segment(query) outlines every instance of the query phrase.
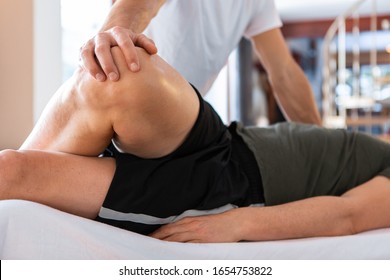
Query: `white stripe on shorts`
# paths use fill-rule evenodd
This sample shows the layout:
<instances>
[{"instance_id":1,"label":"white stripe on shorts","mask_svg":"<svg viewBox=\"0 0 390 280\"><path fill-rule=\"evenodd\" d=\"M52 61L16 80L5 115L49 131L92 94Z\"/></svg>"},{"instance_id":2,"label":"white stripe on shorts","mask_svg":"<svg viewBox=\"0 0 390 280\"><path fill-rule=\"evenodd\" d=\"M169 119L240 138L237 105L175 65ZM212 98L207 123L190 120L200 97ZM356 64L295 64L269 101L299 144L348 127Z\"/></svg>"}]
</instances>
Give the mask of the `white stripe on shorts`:
<instances>
[{"instance_id":1,"label":"white stripe on shorts","mask_svg":"<svg viewBox=\"0 0 390 280\"><path fill-rule=\"evenodd\" d=\"M171 223L179 220L185 217L201 216L206 215L217 214L225 212L232 209L237 208L237 206L230 204L228 204L221 207L213 209L207 210L188 210L177 216L172 216L164 218L155 217L150 215L133 213L125 213L102 207L99 213L99 217L106 219L121 221L125 221L145 224L152 225L159 225ZM250 206L264 206L264 204L254 204Z\"/></svg>"}]
</instances>

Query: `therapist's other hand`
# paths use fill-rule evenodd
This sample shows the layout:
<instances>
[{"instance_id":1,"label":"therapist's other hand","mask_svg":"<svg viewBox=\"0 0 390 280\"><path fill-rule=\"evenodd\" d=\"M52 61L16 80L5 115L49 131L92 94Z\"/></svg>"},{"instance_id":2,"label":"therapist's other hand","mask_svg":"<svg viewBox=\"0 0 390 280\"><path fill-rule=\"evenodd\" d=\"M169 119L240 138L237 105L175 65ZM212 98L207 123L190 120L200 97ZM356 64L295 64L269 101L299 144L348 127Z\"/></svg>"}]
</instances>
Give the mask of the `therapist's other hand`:
<instances>
[{"instance_id":1,"label":"therapist's other hand","mask_svg":"<svg viewBox=\"0 0 390 280\"><path fill-rule=\"evenodd\" d=\"M135 47L140 47L146 50L149 54L153 54L157 53L157 49L153 41L144 35L135 33L128 29L117 26L106 31L100 32L80 48L80 65L90 73L96 80L101 81L108 79L115 81L119 80L119 72L112 57L111 51L111 47L115 46L119 46L123 53L129 68L131 71L136 72L140 70L139 61Z\"/></svg>"},{"instance_id":2,"label":"therapist's other hand","mask_svg":"<svg viewBox=\"0 0 390 280\"><path fill-rule=\"evenodd\" d=\"M241 240L240 236L240 231L242 227L241 222L240 212L234 211L237 209L234 209L223 213L212 215L191 217L187 217L171 224L164 225L150 235L150 236L161 240L179 242L207 243L224 242L236 242Z\"/></svg>"}]
</instances>

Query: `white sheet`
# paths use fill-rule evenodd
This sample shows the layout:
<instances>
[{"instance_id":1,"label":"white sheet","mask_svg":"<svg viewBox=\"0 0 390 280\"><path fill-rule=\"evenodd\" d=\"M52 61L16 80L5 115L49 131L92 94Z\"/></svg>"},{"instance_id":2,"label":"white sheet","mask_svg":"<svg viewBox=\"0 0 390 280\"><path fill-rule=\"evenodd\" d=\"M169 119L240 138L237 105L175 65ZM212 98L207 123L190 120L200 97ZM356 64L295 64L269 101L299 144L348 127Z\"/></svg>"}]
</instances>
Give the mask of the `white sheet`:
<instances>
[{"instance_id":1,"label":"white sheet","mask_svg":"<svg viewBox=\"0 0 390 280\"><path fill-rule=\"evenodd\" d=\"M62 212L36 203L18 200L0 201L0 259L112 259L246 259L270 259L274 260L283 259L390 259L390 228L372 231L352 236L325 238L314 238L267 242L249 242L222 244L187 244L167 242L157 240Z\"/></svg>"}]
</instances>

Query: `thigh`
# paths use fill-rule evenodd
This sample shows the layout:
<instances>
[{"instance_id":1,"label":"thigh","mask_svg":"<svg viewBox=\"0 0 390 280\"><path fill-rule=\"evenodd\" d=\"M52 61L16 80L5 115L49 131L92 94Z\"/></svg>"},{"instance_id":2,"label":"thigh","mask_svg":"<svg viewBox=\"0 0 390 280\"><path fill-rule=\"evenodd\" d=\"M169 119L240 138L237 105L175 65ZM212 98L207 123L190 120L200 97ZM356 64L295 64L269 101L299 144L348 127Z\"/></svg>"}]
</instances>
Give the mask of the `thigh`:
<instances>
[{"instance_id":1,"label":"thigh","mask_svg":"<svg viewBox=\"0 0 390 280\"><path fill-rule=\"evenodd\" d=\"M3 176L9 180L1 180L0 184L6 191L2 193L2 199L19 199L28 200L44 204L63 211L87 218L95 218L99 211L110 186L115 170L115 159L107 158L86 157L68 154L60 153L37 151L14 151L4 160L8 166L8 175ZM13 174L10 178L9 174Z\"/></svg>"}]
</instances>

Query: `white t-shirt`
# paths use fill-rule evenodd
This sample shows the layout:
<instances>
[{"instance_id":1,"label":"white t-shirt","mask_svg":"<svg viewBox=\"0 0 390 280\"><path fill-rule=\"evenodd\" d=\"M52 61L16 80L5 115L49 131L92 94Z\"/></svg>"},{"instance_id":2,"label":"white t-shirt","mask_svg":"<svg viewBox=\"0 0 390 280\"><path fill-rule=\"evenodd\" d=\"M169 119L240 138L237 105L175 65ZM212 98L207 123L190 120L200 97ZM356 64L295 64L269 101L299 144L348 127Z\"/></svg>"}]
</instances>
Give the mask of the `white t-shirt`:
<instances>
[{"instance_id":1,"label":"white t-shirt","mask_svg":"<svg viewBox=\"0 0 390 280\"><path fill-rule=\"evenodd\" d=\"M177 70L190 82L198 88L202 95L206 94L220 71L226 63L229 55L236 47L243 36L249 38L261 33L281 26L281 21L276 10L274 0L167 0L144 33L154 40L161 56Z\"/></svg>"}]
</instances>

